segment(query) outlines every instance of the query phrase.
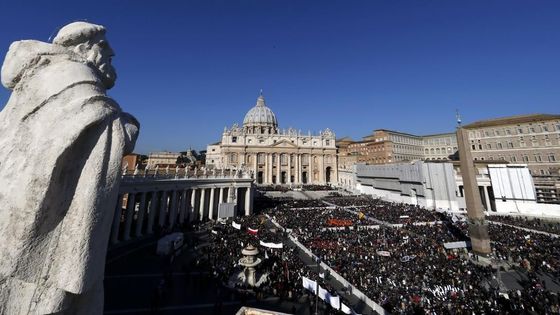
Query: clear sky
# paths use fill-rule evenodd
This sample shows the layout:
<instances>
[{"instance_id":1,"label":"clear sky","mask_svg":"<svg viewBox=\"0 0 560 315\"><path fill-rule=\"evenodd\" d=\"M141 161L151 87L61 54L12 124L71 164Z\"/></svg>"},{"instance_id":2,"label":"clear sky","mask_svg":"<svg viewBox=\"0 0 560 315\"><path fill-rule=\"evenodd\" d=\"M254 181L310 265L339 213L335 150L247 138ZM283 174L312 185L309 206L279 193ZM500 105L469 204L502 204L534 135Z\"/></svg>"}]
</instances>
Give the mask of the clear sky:
<instances>
[{"instance_id":1,"label":"clear sky","mask_svg":"<svg viewBox=\"0 0 560 315\"><path fill-rule=\"evenodd\" d=\"M204 149L207 144L219 140L224 126L242 122L244 115L255 103L259 90L263 89L267 104L276 114L281 128L293 127L306 132L330 128L340 137L347 136L358 139L381 127L420 135L453 131L455 124L455 109L459 109L466 123L482 119L528 113L560 113L560 1L473 1L427 1L423 0L351 1L256 0L252 1L140 1L136 0L100 1L74 1L0 1L0 52L4 55L12 41L23 39L47 40L60 27L75 20L87 20L108 27L107 36L116 53L113 63L118 73L117 83L110 93L124 109L137 117L142 125L136 151L142 153L159 150L179 151L187 148ZM0 107L8 101L9 90L0 89Z\"/></svg>"}]
</instances>

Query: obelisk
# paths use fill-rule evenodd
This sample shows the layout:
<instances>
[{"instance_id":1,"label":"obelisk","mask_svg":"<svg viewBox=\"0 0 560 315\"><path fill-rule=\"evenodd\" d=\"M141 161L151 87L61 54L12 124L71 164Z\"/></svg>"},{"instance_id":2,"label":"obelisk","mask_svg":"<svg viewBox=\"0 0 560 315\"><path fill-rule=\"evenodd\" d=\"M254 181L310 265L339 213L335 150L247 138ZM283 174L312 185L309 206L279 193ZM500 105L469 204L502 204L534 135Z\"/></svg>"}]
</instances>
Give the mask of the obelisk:
<instances>
[{"instance_id":1,"label":"obelisk","mask_svg":"<svg viewBox=\"0 0 560 315\"><path fill-rule=\"evenodd\" d=\"M457 136L459 152L460 165L460 169L462 177L469 225L469 232L473 251L480 255L487 255L491 253L490 242L487 223L485 219L485 214L482 206L480 194L476 178L475 168L472 155L470 148L468 136L468 131L461 127L457 128Z\"/></svg>"}]
</instances>

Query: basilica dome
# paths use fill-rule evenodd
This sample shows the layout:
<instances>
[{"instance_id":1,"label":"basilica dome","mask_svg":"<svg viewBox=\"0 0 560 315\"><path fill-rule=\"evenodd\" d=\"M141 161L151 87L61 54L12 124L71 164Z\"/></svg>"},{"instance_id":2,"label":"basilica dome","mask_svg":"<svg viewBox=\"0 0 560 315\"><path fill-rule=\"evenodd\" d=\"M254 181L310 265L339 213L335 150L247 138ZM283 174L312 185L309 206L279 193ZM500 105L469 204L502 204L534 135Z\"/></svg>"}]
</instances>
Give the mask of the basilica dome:
<instances>
[{"instance_id":1,"label":"basilica dome","mask_svg":"<svg viewBox=\"0 0 560 315\"><path fill-rule=\"evenodd\" d=\"M253 133L277 133L278 123L275 115L270 108L266 106L264 98L262 94L258 98L255 106L248 111L243 121L243 128L247 131Z\"/></svg>"}]
</instances>

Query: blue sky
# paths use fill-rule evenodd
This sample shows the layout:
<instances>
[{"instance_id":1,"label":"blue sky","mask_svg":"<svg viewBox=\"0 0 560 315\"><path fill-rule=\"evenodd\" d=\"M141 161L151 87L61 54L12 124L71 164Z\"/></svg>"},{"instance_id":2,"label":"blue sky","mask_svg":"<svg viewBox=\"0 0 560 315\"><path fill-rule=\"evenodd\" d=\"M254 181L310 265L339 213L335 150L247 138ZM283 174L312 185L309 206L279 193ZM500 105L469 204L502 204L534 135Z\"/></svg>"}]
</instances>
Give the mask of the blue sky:
<instances>
[{"instance_id":1,"label":"blue sky","mask_svg":"<svg viewBox=\"0 0 560 315\"><path fill-rule=\"evenodd\" d=\"M142 125L136 151L142 153L159 150L179 151L187 148L204 149L207 144L218 140L224 127L243 120L245 114L253 105L262 88L268 104L277 115L281 128L291 127L316 132L329 126L339 137L348 136L358 140L375 129L383 128L418 134L428 134L452 131L455 125L455 109L460 109L464 123L489 118L529 113L560 113L560 1L423 1L285 1L262 0L248 1L142 1L120 0L116 1L4 1L0 3L0 52L4 56L11 41L22 39L46 40L60 27L72 21L85 19L108 27L107 36L116 53L113 63L117 69L118 81L110 93L125 110L136 116ZM0 89L0 107L8 101L9 90Z\"/></svg>"}]
</instances>

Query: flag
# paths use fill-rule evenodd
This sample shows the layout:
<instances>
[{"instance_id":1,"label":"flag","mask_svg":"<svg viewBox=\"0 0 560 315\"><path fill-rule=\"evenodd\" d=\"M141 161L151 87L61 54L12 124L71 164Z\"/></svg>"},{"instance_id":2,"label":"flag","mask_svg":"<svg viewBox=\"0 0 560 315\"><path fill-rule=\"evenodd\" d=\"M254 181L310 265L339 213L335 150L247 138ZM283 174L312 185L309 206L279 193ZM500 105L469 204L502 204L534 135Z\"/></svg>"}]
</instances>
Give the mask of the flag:
<instances>
[{"instance_id":1,"label":"flag","mask_svg":"<svg viewBox=\"0 0 560 315\"><path fill-rule=\"evenodd\" d=\"M358 216L359 220L363 220L365 218L365 214L364 213L360 211L358 214Z\"/></svg>"},{"instance_id":2,"label":"flag","mask_svg":"<svg viewBox=\"0 0 560 315\"><path fill-rule=\"evenodd\" d=\"M234 221L232 221L232 226L236 229L240 230L241 228L241 224L237 223Z\"/></svg>"},{"instance_id":3,"label":"flag","mask_svg":"<svg viewBox=\"0 0 560 315\"><path fill-rule=\"evenodd\" d=\"M324 279L325 278L325 274L323 273L319 273L319 277Z\"/></svg>"},{"instance_id":4,"label":"flag","mask_svg":"<svg viewBox=\"0 0 560 315\"><path fill-rule=\"evenodd\" d=\"M255 235L258 233L258 229L247 228L247 232L250 234Z\"/></svg>"}]
</instances>

